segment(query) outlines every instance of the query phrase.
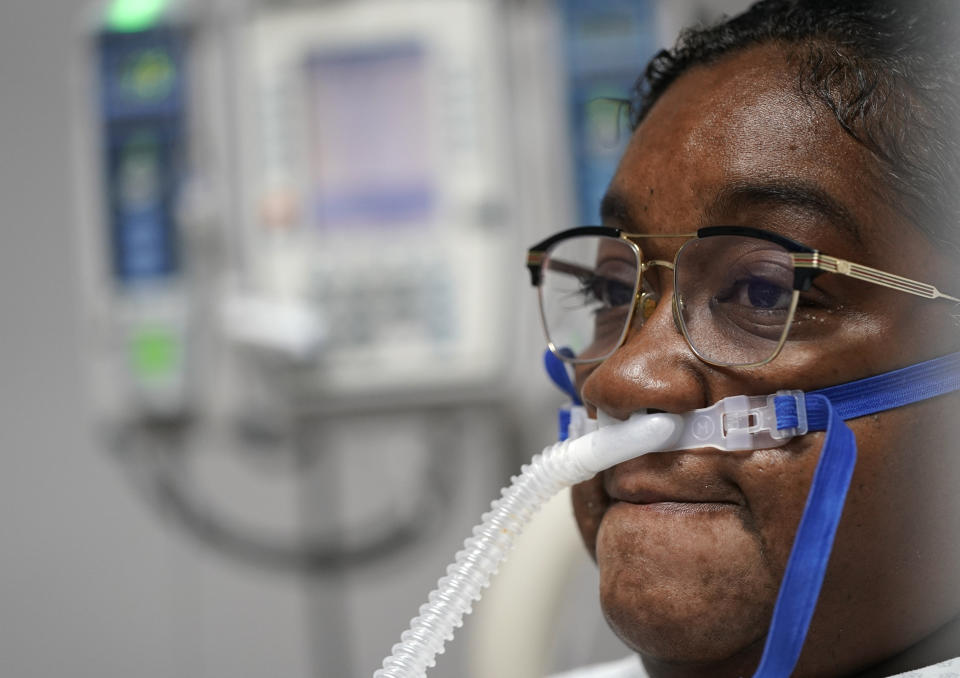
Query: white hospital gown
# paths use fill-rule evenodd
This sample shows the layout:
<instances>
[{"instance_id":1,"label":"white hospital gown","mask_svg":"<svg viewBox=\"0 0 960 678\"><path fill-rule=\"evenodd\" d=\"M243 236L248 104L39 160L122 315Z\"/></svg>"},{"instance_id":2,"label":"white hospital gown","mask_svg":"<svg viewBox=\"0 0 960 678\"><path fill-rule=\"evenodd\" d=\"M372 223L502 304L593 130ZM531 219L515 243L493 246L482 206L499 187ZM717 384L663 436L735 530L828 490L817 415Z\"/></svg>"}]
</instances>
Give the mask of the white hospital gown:
<instances>
[{"instance_id":1,"label":"white hospital gown","mask_svg":"<svg viewBox=\"0 0 960 678\"><path fill-rule=\"evenodd\" d=\"M644 671L637 655L633 655L622 660L596 665L554 675L550 678L648 678L648 674ZM895 675L889 678L960 678L960 658L954 658L937 664Z\"/></svg>"}]
</instances>

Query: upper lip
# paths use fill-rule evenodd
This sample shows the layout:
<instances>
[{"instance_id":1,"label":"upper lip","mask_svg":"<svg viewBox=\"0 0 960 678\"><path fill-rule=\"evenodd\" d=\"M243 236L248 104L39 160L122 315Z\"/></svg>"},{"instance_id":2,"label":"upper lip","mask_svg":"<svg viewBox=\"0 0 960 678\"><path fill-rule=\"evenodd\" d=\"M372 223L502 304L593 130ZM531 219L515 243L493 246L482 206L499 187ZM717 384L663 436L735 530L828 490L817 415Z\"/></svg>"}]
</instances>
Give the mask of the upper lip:
<instances>
[{"instance_id":1,"label":"upper lip","mask_svg":"<svg viewBox=\"0 0 960 678\"><path fill-rule=\"evenodd\" d=\"M717 503L738 504L742 503L731 498L700 496L672 490L662 490L658 488L639 488L628 491L624 491L619 488L613 488L613 490L608 489L608 495L614 500L637 504L670 503Z\"/></svg>"},{"instance_id":2,"label":"upper lip","mask_svg":"<svg viewBox=\"0 0 960 678\"><path fill-rule=\"evenodd\" d=\"M735 484L715 472L707 473L708 469L701 468L694 472L673 472L669 469L650 469L629 461L609 469L604 475L604 489L612 500L638 504L647 504L668 502L685 503L726 503L740 505L744 504L743 496Z\"/></svg>"}]
</instances>

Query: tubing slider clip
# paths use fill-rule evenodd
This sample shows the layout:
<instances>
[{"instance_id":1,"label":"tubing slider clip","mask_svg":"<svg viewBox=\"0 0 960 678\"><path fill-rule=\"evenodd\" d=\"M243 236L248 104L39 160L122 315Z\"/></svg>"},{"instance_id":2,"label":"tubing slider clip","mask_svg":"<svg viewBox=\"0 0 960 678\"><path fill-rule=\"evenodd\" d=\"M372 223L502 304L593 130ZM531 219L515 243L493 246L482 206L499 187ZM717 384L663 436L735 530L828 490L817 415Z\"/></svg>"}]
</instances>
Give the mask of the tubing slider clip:
<instances>
[{"instance_id":1,"label":"tubing slider clip","mask_svg":"<svg viewBox=\"0 0 960 678\"><path fill-rule=\"evenodd\" d=\"M751 396L741 395L727 397L708 407L670 416L677 419L679 434L670 440L669 446L655 451L671 451L709 447L724 451L744 451L782 446L793 437L807 433L808 426L804 392L799 390L782 390L772 395ZM587 418L586 411L582 406L573 406L570 413L569 436L573 440L598 429L597 420ZM615 422L606 423L601 415L600 430ZM639 412L630 419L648 416L645 412Z\"/></svg>"},{"instance_id":2,"label":"tubing slider clip","mask_svg":"<svg viewBox=\"0 0 960 678\"><path fill-rule=\"evenodd\" d=\"M808 429L804 392L797 390L782 390L773 395L753 396L740 395L727 397L708 407L680 414L684 421L683 431L675 444L675 450L710 447L726 451L742 451L782 446L793 437L805 434ZM778 411L781 421L778 425Z\"/></svg>"}]
</instances>

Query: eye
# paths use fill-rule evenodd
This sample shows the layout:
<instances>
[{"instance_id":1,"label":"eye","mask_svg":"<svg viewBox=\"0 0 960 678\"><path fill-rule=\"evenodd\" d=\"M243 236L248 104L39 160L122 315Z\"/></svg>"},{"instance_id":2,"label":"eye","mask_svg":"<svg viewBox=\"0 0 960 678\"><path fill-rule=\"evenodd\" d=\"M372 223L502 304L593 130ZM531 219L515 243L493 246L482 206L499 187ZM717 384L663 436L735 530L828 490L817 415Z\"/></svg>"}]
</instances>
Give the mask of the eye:
<instances>
[{"instance_id":1,"label":"eye","mask_svg":"<svg viewBox=\"0 0 960 678\"><path fill-rule=\"evenodd\" d=\"M788 309L792 298L792 283L790 272L779 266L758 266L748 270L730 271L730 278L714 296L714 303L736 306L744 311L784 311Z\"/></svg>"},{"instance_id":2,"label":"eye","mask_svg":"<svg viewBox=\"0 0 960 678\"><path fill-rule=\"evenodd\" d=\"M776 309L785 309L789 306L789 302L792 295L792 291L762 278L754 278L738 282L737 302L761 309L769 310Z\"/></svg>"},{"instance_id":3,"label":"eye","mask_svg":"<svg viewBox=\"0 0 960 678\"><path fill-rule=\"evenodd\" d=\"M581 279L581 293L587 302L600 303L604 307L608 308L622 306L632 303L634 295L632 283L626 283L620 280L601 275L593 275Z\"/></svg>"}]
</instances>

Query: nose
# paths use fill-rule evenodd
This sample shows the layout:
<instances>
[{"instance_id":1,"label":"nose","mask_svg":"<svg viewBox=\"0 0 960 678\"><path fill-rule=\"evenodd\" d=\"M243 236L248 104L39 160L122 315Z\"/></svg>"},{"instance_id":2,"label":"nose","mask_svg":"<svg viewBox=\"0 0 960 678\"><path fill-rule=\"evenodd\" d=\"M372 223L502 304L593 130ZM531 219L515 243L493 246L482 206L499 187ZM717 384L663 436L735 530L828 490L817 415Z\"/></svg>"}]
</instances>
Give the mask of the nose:
<instances>
[{"instance_id":1,"label":"nose","mask_svg":"<svg viewBox=\"0 0 960 678\"><path fill-rule=\"evenodd\" d=\"M608 358L597 366L582 368L577 375L583 401L592 412L600 411L617 419L625 419L639 410L650 409L671 412L683 412L707 406L712 401L704 364L696 358L675 325L671 294L665 294L644 322L634 322L624 343Z\"/></svg>"}]
</instances>

